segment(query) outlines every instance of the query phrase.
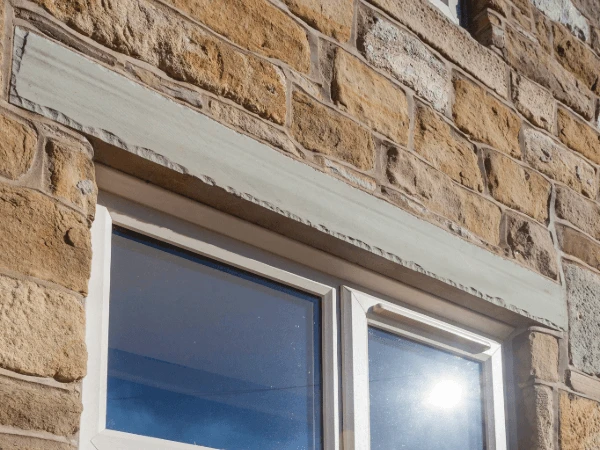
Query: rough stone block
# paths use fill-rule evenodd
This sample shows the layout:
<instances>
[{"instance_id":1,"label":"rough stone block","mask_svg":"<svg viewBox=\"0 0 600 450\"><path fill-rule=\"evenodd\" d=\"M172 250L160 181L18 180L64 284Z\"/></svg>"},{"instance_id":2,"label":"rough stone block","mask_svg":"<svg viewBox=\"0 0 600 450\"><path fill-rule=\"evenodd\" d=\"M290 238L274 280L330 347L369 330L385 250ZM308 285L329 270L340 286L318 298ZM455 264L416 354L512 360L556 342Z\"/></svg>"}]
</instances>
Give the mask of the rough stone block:
<instances>
[{"instance_id":1,"label":"rough stone block","mask_svg":"<svg viewBox=\"0 0 600 450\"><path fill-rule=\"evenodd\" d=\"M509 158L495 152L488 152L485 157L484 163L488 179L488 185L491 194L496 200L541 222L545 222L548 217L548 201L550 193L550 184L540 175L518 164Z\"/></svg>"},{"instance_id":2,"label":"rough stone block","mask_svg":"<svg viewBox=\"0 0 600 450\"><path fill-rule=\"evenodd\" d=\"M598 6L597 0L572 0L575 7L586 16L590 20L593 25L600 27L600 9Z\"/></svg>"},{"instance_id":3,"label":"rough stone block","mask_svg":"<svg viewBox=\"0 0 600 450\"><path fill-rule=\"evenodd\" d=\"M420 0L370 0L373 4L389 13L395 19L412 30L427 43L488 86L494 90L503 97L507 96L506 66L500 57L491 50L483 46L471 37L469 33L452 22L440 11L428 2Z\"/></svg>"},{"instance_id":4,"label":"rough stone block","mask_svg":"<svg viewBox=\"0 0 600 450\"><path fill-rule=\"evenodd\" d=\"M310 68L310 51L306 31L291 18L271 3L265 0L168 0L166 1L239 45L266 56L278 59L287 63L292 67L301 72L307 73Z\"/></svg>"},{"instance_id":5,"label":"rough stone block","mask_svg":"<svg viewBox=\"0 0 600 450\"><path fill-rule=\"evenodd\" d=\"M331 89L333 99L339 107L354 116L374 130L385 135L399 144L404 145L408 144L408 136L410 121L408 103L405 93L398 87L363 63L357 58L342 50L336 50L334 77Z\"/></svg>"},{"instance_id":6,"label":"rough stone block","mask_svg":"<svg viewBox=\"0 0 600 450\"><path fill-rule=\"evenodd\" d=\"M517 109L525 118L538 127L543 128L551 132L555 129L556 114L555 113L555 100L549 92L535 83L513 72L512 75L512 98Z\"/></svg>"},{"instance_id":7,"label":"rough stone block","mask_svg":"<svg viewBox=\"0 0 600 450\"><path fill-rule=\"evenodd\" d=\"M600 27L596 28L595 26L592 30L591 46L598 55L600 55Z\"/></svg>"},{"instance_id":8,"label":"rough stone block","mask_svg":"<svg viewBox=\"0 0 600 450\"><path fill-rule=\"evenodd\" d=\"M598 186L596 174L594 167L582 158L560 145L548 136L534 129L525 129L523 133L525 153L524 159L531 167L552 178L591 198L595 198L598 191Z\"/></svg>"},{"instance_id":9,"label":"rough stone block","mask_svg":"<svg viewBox=\"0 0 600 450\"><path fill-rule=\"evenodd\" d=\"M518 410L517 429L517 433L518 443L517 448L531 450L555 450L554 440L555 438L554 402L552 389L550 387L541 385L534 385L522 389L521 392L517 392L517 406Z\"/></svg>"},{"instance_id":10,"label":"rough stone block","mask_svg":"<svg viewBox=\"0 0 600 450\"><path fill-rule=\"evenodd\" d=\"M337 158L349 163L362 170L370 170L374 163L374 144L370 132L355 122L336 112L318 103L307 95L296 91L293 95L293 107L292 132L296 140L306 148L313 151Z\"/></svg>"},{"instance_id":11,"label":"rough stone block","mask_svg":"<svg viewBox=\"0 0 600 450\"><path fill-rule=\"evenodd\" d=\"M567 263L564 267L569 315L569 346L571 362L576 368L591 375L600 375L600 276L575 264Z\"/></svg>"},{"instance_id":12,"label":"rough stone block","mask_svg":"<svg viewBox=\"0 0 600 450\"><path fill-rule=\"evenodd\" d=\"M37 134L31 127L4 114L0 115L0 128L2 135L0 141L0 175L9 179L15 180L28 171L33 161L36 152ZM0 13L0 19L2 19L2 13Z\"/></svg>"},{"instance_id":13,"label":"rough stone block","mask_svg":"<svg viewBox=\"0 0 600 450\"><path fill-rule=\"evenodd\" d=\"M168 75L177 80L190 83L201 88L223 96L268 119L281 124L286 120L286 98L285 85L281 71L267 61L243 53L207 33L200 27L177 16L157 5L148 3L143 0L124 0L117 2L88 2L84 0L34 0L57 18L78 31L111 49L134 57L161 69Z\"/></svg>"},{"instance_id":14,"label":"rough stone block","mask_svg":"<svg viewBox=\"0 0 600 450\"><path fill-rule=\"evenodd\" d=\"M559 22L568 27L571 32L580 39L585 40L589 40L589 26L585 18L573 4L572 0L532 0L533 5L540 10L545 13L548 17L554 21Z\"/></svg>"},{"instance_id":15,"label":"rough stone block","mask_svg":"<svg viewBox=\"0 0 600 450\"><path fill-rule=\"evenodd\" d=\"M5 450L73 450L76 448L68 444L52 440L39 439L37 438L8 434L0 434L0 449Z\"/></svg>"},{"instance_id":16,"label":"rough stone block","mask_svg":"<svg viewBox=\"0 0 600 450\"><path fill-rule=\"evenodd\" d=\"M554 336L536 332L526 332L516 338L513 343L514 365L516 372L517 382L521 385L525 385L533 379L543 380L549 382L555 382L559 381L558 369L559 357L559 352L558 341Z\"/></svg>"},{"instance_id":17,"label":"rough stone block","mask_svg":"<svg viewBox=\"0 0 600 450\"><path fill-rule=\"evenodd\" d=\"M297 15L307 23L325 34L333 37L340 41L345 42L349 40L351 32L354 8L354 2L351 0L283 0L293 14Z\"/></svg>"},{"instance_id":18,"label":"rough stone block","mask_svg":"<svg viewBox=\"0 0 600 450\"><path fill-rule=\"evenodd\" d=\"M600 163L600 133L588 124L576 118L564 109L559 108L558 113L558 132L560 140L567 146L583 155L595 163Z\"/></svg>"},{"instance_id":19,"label":"rough stone block","mask_svg":"<svg viewBox=\"0 0 600 450\"><path fill-rule=\"evenodd\" d=\"M569 189L557 185L557 190L555 210L558 217L570 222L596 239L600 239L600 222L597 217L600 217L600 205L577 194Z\"/></svg>"},{"instance_id":20,"label":"rough stone block","mask_svg":"<svg viewBox=\"0 0 600 450\"><path fill-rule=\"evenodd\" d=\"M84 310L78 298L71 294L42 286L33 282L17 280L0 275L0 367L23 374L45 377L51 377L63 382L69 382L83 378L86 372L87 356L85 345L85 315Z\"/></svg>"},{"instance_id":21,"label":"rough stone block","mask_svg":"<svg viewBox=\"0 0 600 450\"><path fill-rule=\"evenodd\" d=\"M550 233L546 228L513 212L507 212L506 217L506 244L508 253L515 259L524 265L552 279L556 279L558 275L557 261L557 257Z\"/></svg>"},{"instance_id":22,"label":"rough stone block","mask_svg":"<svg viewBox=\"0 0 600 450\"><path fill-rule=\"evenodd\" d=\"M560 424L559 437L561 450L590 450L600 448L600 403L565 392L561 392L560 397Z\"/></svg>"},{"instance_id":23,"label":"rough stone block","mask_svg":"<svg viewBox=\"0 0 600 450\"><path fill-rule=\"evenodd\" d=\"M454 78L455 100L453 107L453 118L459 129L468 134L475 140L489 145L502 152L517 158L521 156L519 141L519 133L521 126L521 121L515 113L483 89L467 80L462 78Z\"/></svg>"},{"instance_id":24,"label":"rough stone block","mask_svg":"<svg viewBox=\"0 0 600 450\"><path fill-rule=\"evenodd\" d=\"M600 271L600 243L591 239L584 234L572 228L562 225L556 225L558 241L563 252L576 258L577 258L592 267Z\"/></svg>"},{"instance_id":25,"label":"rough stone block","mask_svg":"<svg viewBox=\"0 0 600 450\"><path fill-rule=\"evenodd\" d=\"M449 177L439 172L410 153L397 149L391 149L388 153L387 171L390 182L423 203L426 207L438 214L450 220L491 244L495 245L499 244L499 229L501 217L500 209L490 201L453 183Z\"/></svg>"},{"instance_id":26,"label":"rough stone block","mask_svg":"<svg viewBox=\"0 0 600 450\"><path fill-rule=\"evenodd\" d=\"M534 33L538 41L543 50L547 53L551 53L553 49L552 44L552 22L542 13L537 9L534 8L533 11L534 29Z\"/></svg>"},{"instance_id":27,"label":"rough stone block","mask_svg":"<svg viewBox=\"0 0 600 450\"><path fill-rule=\"evenodd\" d=\"M51 281L82 293L86 293L90 271L91 251L90 233L86 219L81 215L61 205L52 198L32 190L0 185L0 260L0 266L13 271Z\"/></svg>"},{"instance_id":28,"label":"rough stone block","mask_svg":"<svg viewBox=\"0 0 600 450\"><path fill-rule=\"evenodd\" d=\"M45 431L60 436L72 436L78 431L80 416L82 409L79 393L73 390L66 390L0 376L0 425L15 427L25 430Z\"/></svg>"},{"instance_id":29,"label":"rough stone block","mask_svg":"<svg viewBox=\"0 0 600 450\"><path fill-rule=\"evenodd\" d=\"M430 102L435 109L443 113L447 112L450 103L449 72L444 62L434 55L432 51L417 38L386 21L365 12L361 17L361 24L359 28L358 46L368 62L374 66L387 72L392 76L415 91L421 97Z\"/></svg>"},{"instance_id":30,"label":"rough stone block","mask_svg":"<svg viewBox=\"0 0 600 450\"><path fill-rule=\"evenodd\" d=\"M474 190L481 192L483 188L483 181L481 171L478 164L478 159L475 147L456 132L452 126L430 108L419 104L417 108L414 136L414 150L435 167L448 175L456 181Z\"/></svg>"}]
</instances>

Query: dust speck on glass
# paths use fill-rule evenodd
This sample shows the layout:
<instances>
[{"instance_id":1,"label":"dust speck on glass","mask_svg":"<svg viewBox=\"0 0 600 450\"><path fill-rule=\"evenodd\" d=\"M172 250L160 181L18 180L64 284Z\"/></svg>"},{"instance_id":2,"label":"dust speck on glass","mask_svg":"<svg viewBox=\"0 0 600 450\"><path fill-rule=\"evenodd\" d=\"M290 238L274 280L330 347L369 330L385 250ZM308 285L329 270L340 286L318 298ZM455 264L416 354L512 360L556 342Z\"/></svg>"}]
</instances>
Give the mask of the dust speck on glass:
<instances>
[{"instance_id":1,"label":"dust speck on glass","mask_svg":"<svg viewBox=\"0 0 600 450\"><path fill-rule=\"evenodd\" d=\"M106 424L108 429L225 450L322 450L321 326L320 299L290 288L122 229L114 228L112 240L107 407Z\"/></svg>"}]
</instances>

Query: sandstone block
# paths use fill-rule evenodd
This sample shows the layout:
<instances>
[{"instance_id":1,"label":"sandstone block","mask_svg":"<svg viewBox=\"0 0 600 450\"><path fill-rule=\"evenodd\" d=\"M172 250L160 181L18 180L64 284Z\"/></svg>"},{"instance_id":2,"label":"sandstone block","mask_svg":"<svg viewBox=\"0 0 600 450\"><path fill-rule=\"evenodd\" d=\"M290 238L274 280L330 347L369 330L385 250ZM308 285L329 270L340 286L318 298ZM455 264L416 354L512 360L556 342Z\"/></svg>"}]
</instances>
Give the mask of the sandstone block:
<instances>
[{"instance_id":1,"label":"sandstone block","mask_svg":"<svg viewBox=\"0 0 600 450\"><path fill-rule=\"evenodd\" d=\"M12 180L15 180L28 171L33 161L36 152L37 134L31 127L12 118L3 114L0 117L0 129L2 133L2 139L0 139L0 175ZM0 13L1 20L3 13Z\"/></svg>"},{"instance_id":2,"label":"sandstone block","mask_svg":"<svg viewBox=\"0 0 600 450\"><path fill-rule=\"evenodd\" d=\"M559 22L566 26L574 35L583 40L589 40L589 26L585 18L573 4L572 0L532 0L533 5L540 10L545 13L548 17L554 21Z\"/></svg>"},{"instance_id":3,"label":"sandstone block","mask_svg":"<svg viewBox=\"0 0 600 450\"><path fill-rule=\"evenodd\" d=\"M401 145L406 145L408 141L408 134L410 122L407 98L403 91L388 80L345 51L338 49L336 53L334 76L331 90L333 99L339 107L354 116L374 130L380 132Z\"/></svg>"},{"instance_id":4,"label":"sandstone block","mask_svg":"<svg viewBox=\"0 0 600 450\"><path fill-rule=\"evenodd\" d=\"M435 109L443 113L447 112L450 102L449 73L444 62L434 55L432 51L418 39L387 21L365 13L361 18L361 25L359 29L359 48L369 63L376 67L385 71L395 78L412 89L420 96L432 104Z\"/></svg>"},{"instance_id":5,"label":"sandstone block","mask_svg":"<svg viewBox=\"0 0 600 450\"><path fill-rule=\"evenodd\" d=\"M305 94L298 92L293 93L293 107L292 132L296 140L306 148L313 151L337 158L349 163L362 170L370 170L374 163L374 144L370 132L355 122L332 110L320 104Z\"/></svg>"},{"instance_id":6,"label":"sandstone block","mask_svg":"<svg viewBox=\"0 0 600 450\"><path fill-rule=\"evenodd\" d=\"M600 28L593 28L592 31L592 40L591 45L594 50L598 54L600 55Z\"/></svg>"},{"instance_id":7,"label":"sandstone block","mask_svg":"<svg viewBox=\"0 0 600 450\"><path fill-rule=\"evenodd\" d=\"M474 140L487 144L513 157L520 158L519 133L521 126L521 121L510 109L480 87L463 78L454 78L455 98L453 109L453 118L459 129L472 136Z\"/></svg>"},{"instance_id":8,"label":"sandstone block","mask_svg":"<svg viewBox=\"0 0 600 450\"><path fill-rule=\"evenodd\" d=\"M544 227L535 222L526 219L512 212L506 212L506 240L507 250L512 257L524 265L552 279L556 279L558 275L556 251L553 244L551 236L548 230Z\"/></svg>"},{"instance_id":9,"label":"sandstone block","mask_svg":"<svg viewBox=\"0 0 600 450\"><path fill-rule=\"evenodd\" d=\"M554 439L555 434L554 405L553 392L550 387L542 385L534 385L522 389L521 392L517 392L517 407L518 411L517 426L517 435L518 441L517 448L521 449L536 450L555 450Z\"/></svg>"},{"instance_id":10,"label":"sandstone block","mask_svg":"<svg viewBox=\"0 0 600 450\"><path fill-rule=\"evenodd\" d=\"M377 182L371 177L363 174L344 165L335 162L323 157L316 158L327 172L350 183L355 186L367 191L372 192L377 188Z\"/></svg>"},{"instance_id":11,"label":"sandstone block","mask_svg":"<svg viewBox=\"0 0 600 450\"><path fill-rule=\"evenodd\" d=\"M575 7L580 11L590 20L592 24L600 27L600 10L596 1L597 0L572 0Z\"/></svg>"},{"instance_id":12,"label":"sandstone block","mask_svg":"<svg viewBox=\"0 0 600 450\"><path fill-rule=\"evenodd\" d=\"M0 185L0 261L0 266L13 271L51 281L82 293L86 293L90 271L91 251L90 234L87 222L83 216L61 205L49 197L31 190Z\"/></svg>"},{"instance_id":13,"label":"sandstone block","mask_svg":"<svg viewBox=\"0 0 600 450\"><path fill-rule=\"evenodd\" d=\"M598 189L596 173L594 167L586 161L560 145L547 135L533 129L525 129L523 133L524 139L525 154L524 159L531 167L585 195L591 198L595 198Z\"/></svg>"},{"instance_id":14,"label":"sandstone block","mask_svg":"<svg viewBox=\"0 0 600 450\"><path fill-rule=\"evenodd\" d=\"M514 360L514 366L517 372L516 377L519 384L526 384L533 379L537 379L549 382L555 382L559 381L558 369L559 357L559 353L558 340L553 336L535 332L527 332L516 338L513 343Z\"/></svg>"},{"instance_id":15,"label":"sandstone block","mask_svg":"<svg viewBox=\"0 0 600 450\"><path fill-rule=\"evenodd\" d=\"M63 382L69 382L83 378L86 372L87 356L85 345L85 314L81 303L74 295L45 287L29 281L21 281L0 275L0 367L19 373L43 377L51 377Z\"/></svg>"},{"instance_id":16,"label":"sandstone block","mask_svg":"<svg viewBox=\"0 0 600 450\"><path fill-rule=\"evenodd\" d=\"M572 228L562 225L557 225L557 234L559 243L562 250L565 253L579 259L592 267L600 270L600 243L591 239L584 234Z\"/></svg>"},{"instance_id":17,"label":"sandstone block","mask_svg":"<svg viewBox=\"0 0 600 450\"><path fill-rule=\"evenodd\" d=\"M569 316L569 347L572 364L578 369L588 374L598 376L600 372L600 276L575 264L567 263L564 268L567 291L567 296Z\"/></svg>"},{"instance_id":18,"label":"sandstone block","mask_svg":"<svg viewBox=\"0 0 600 450\"><path fill-rule=\"evenodd\" d=\"M552 45L552 22L548 20L546 16L538 10L534 8L533 10L534 30L535 35L539 44L546 53L551 53L553 48Z\"/></svg>"},{"instance_id":19,"label":"sandstone block","mask_svg":"<svg viewBox=\"0 0 600 450\"><path fill-rule=\"evenodd\" d=\"M187 82L227 98L268 119L280 124L284 122L286 113L286 100L285 85L281 71L266 61L238 51L231 46L203 31L199 26L187 21L157 5L140 0L124 0L117 2L90 2L83 0L34 0L57 18L73 28L112 50L134 57L161 69L169 76L179 81Z\"/></svg>"},{"instance_id":20,"label":"sandstone block","mask_svg":"<svg viewBox=\"0 0 600 450\"><path fill-rule=\"evenodd\" d=\"M512 208L528 215L541 222L545 222L548 216L548 202L550 191L550 184L540 175L523 167L506 157L494 152L489 152L485 157L484 163L488 179L488 186L493 197L500 202Z\"/></svg>"},{"instance_id":21,"label":"sandstone block","mask_svg":"<svg viewBox=\"0 0 600 450\"><path fill-rule=\"evenodd\" d=\"M266 56L278 59L285 62L298 71L306 73L310 70L310 52L308 40L305 30L281 10L266 0L220 0L216 2L211 0L168 0L166 1L239 45Z\"/></svg>"},{"instance_id":22,"label":"sandstone block","mask_svg":"<svg viewBox=\"0 0 600 450\"><path fill-rule=\"evenodd\" d=\"M586 118L591 118L593 114L593 93L582 83L578 80L537 44L511 27L506 27L507 61L516 71L550 90L556 98L564 103Z\"/></svg>"},{"instance_id":23,"label":"sandstone block","mask_svg":"<svg viewBox=\"0 0 600 450\"><path fill-rule=\"evenodd\" d=\"M47 440L30 437L7 434L0 434L0 449L5 450L74 450L74 447L68 444L51 440Z\"/></svg>"},{"instance_id":24,"label":"sandstone block","mask_svg":"<svg viewBox=\"0 0 600 450\"><path fill-rule=\"evenodd\" d=\"M600 448L600 403L565 392L561 392L560 397L560 424L559 437L561 450L587 450Z\"/></svg>"},{"instance_id":25,"label":"sandstone block","mask_svg":"<svg viewBox=\"0 0 600 450\"><path fill-rule=\"evenodd\" d=\"M449 177L439 172L410 153L397 149L391 149L388 153L387 171L390 182L421 202L430 210L448 219L489 243L495 245L499 244L499 228L501 217L500 209L490 201L453 183Z\"/></svg>"},{"instance_id":26,"label":"sandstone block","mask_svg":"<svg viewBox=\"0 0 600 450\"><path fill-rule=\"evenodd\" d=\"M283 0L293 14L297 15L307 23L325 34L333 37L342 42L348 41L351 33L354 7L352 0Z\"/></svg>"},{"instance_id":27,"label":"sandstone block","mask_svg":"<svg viewBox=\"0 0 600 450\"><path fill-rule=\"evenodd\" d=\"M555 129L555 100L549 92L530 80L513 72L512 75L512 99L517 109L525 118L538 127L543 128L551 132Z\"/></svg>"},{"instance_id":28,"label":"sandstone block","mask_svg":"<svg viewBox=\"0 0 600 450\"><path fill-rule=\"evenodd\" d=\"M481 192L483 188L483 179L478 163L478 159L475 147L456 132L453 127L440 117L431 108L418 104L414 136L414 147L415 151L439 170L445 173L458 182L474 190Z\"/></svg>"},{"instance_id":29,"label":"sandstone block","mask_svg":"<svg viewBox=\"0 0 600 450\"><path fill-rule=\"evenodd\" d=\"M567 220L596 239L600 239L600 222L597 217L600 217L600 205L577 194L569 189L557 185L556 203L555 208L557 216L562 219Z\"/></svg>"},{"instance_id":30,"label":"sandstone block","mask_svg":"<svg viewBox=\"0 0 600 450\"><path fill-rule=\"evenodd\" d=\"M426 42L503 97L507 97L506 65L499 56L473 39L467 31L457 26L452 22L439 10L428 2L419 0L370 0L373 4L389 13L392 17L413 31Z\"/></svg>"},{"instance_id":31,"label":"sandstone block","mask_svg":"<svg viewBox=\"0 0 600 450\"><path fill-rule=\"evenodd\" d=\"M559 108L558 113L558 131L560 140L567 146L583 155L595 163L600 163L600 134L592 127L588 124L575 118L564 109Z\"/></svg>"},{"instance_id":32,"label":"sandstone block","mask_svg":"<svg viewBox=\"0 0 600 450\"><path fill-rule=\"evenodd\" d=\"M43 431L62 436L71 436L79 430L79 421L82 408L80 397L76 391L69 391L0 376L0 425L16 427L25 430Z\"/></svg>"},{"instance_id":33,"label":"sandstone block","mask_svg":"<svg viewBox=\"0 0 600 450\"><path fill-rule=\"evenodd\" d=\"M506 18L508 16L510 5L504 0L474 0L469 3L469 15L475 16L484 11L490 9L499 13Z\"/></svg>"}]
</instances>

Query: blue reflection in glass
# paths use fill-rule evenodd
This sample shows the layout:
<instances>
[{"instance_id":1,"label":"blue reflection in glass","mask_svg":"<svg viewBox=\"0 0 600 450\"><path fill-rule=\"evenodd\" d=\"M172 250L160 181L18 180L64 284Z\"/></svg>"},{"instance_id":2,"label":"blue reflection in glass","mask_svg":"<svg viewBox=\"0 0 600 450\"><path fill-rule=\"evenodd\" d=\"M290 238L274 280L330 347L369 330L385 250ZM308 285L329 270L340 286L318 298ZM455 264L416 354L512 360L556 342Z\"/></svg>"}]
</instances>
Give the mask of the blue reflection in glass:
<instances>
[{"instance_id":1,"label":"blue reflection in glass","mask_svg":"<svg viewBox=\"0 0 600 450\"><path fill-rule=\"evenodd\" d=\"M482 393L481 384L481 364L429 346L371 327L368 334L369 364L371 449L392 450L481 450L485 449L484 438Z\"/></svg>"},{"instance_id":2,"label":"blue reflection in glass","mask_svg":"<svg viewBox=\"0 0 600 450\"><path fill-rule=\"evenodd\" d=\"M320 299L270 281L122 229L115 228L112 240L107 412L107 428L125 432L226 450L321 450L321 386Z\"/></svg>"}]
</instances>

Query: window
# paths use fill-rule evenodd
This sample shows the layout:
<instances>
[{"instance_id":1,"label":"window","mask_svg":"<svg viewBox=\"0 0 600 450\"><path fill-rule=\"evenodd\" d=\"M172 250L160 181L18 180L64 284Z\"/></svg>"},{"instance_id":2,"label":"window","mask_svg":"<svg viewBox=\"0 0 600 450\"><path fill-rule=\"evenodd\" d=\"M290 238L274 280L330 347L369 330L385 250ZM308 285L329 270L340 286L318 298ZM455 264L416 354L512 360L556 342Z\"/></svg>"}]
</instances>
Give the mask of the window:
<instances>
[{"instance_id":1,"label":"window","mask_svg":"<svg viewBox=\"0 0 600 450\"><path fill-rule=\"evenodd\" d=\"M464 3L460 0L430 0L430 2L443 12L448 18L458 25L464 26L466 17L465 12Z\"/></svg>"}]
</instances>

